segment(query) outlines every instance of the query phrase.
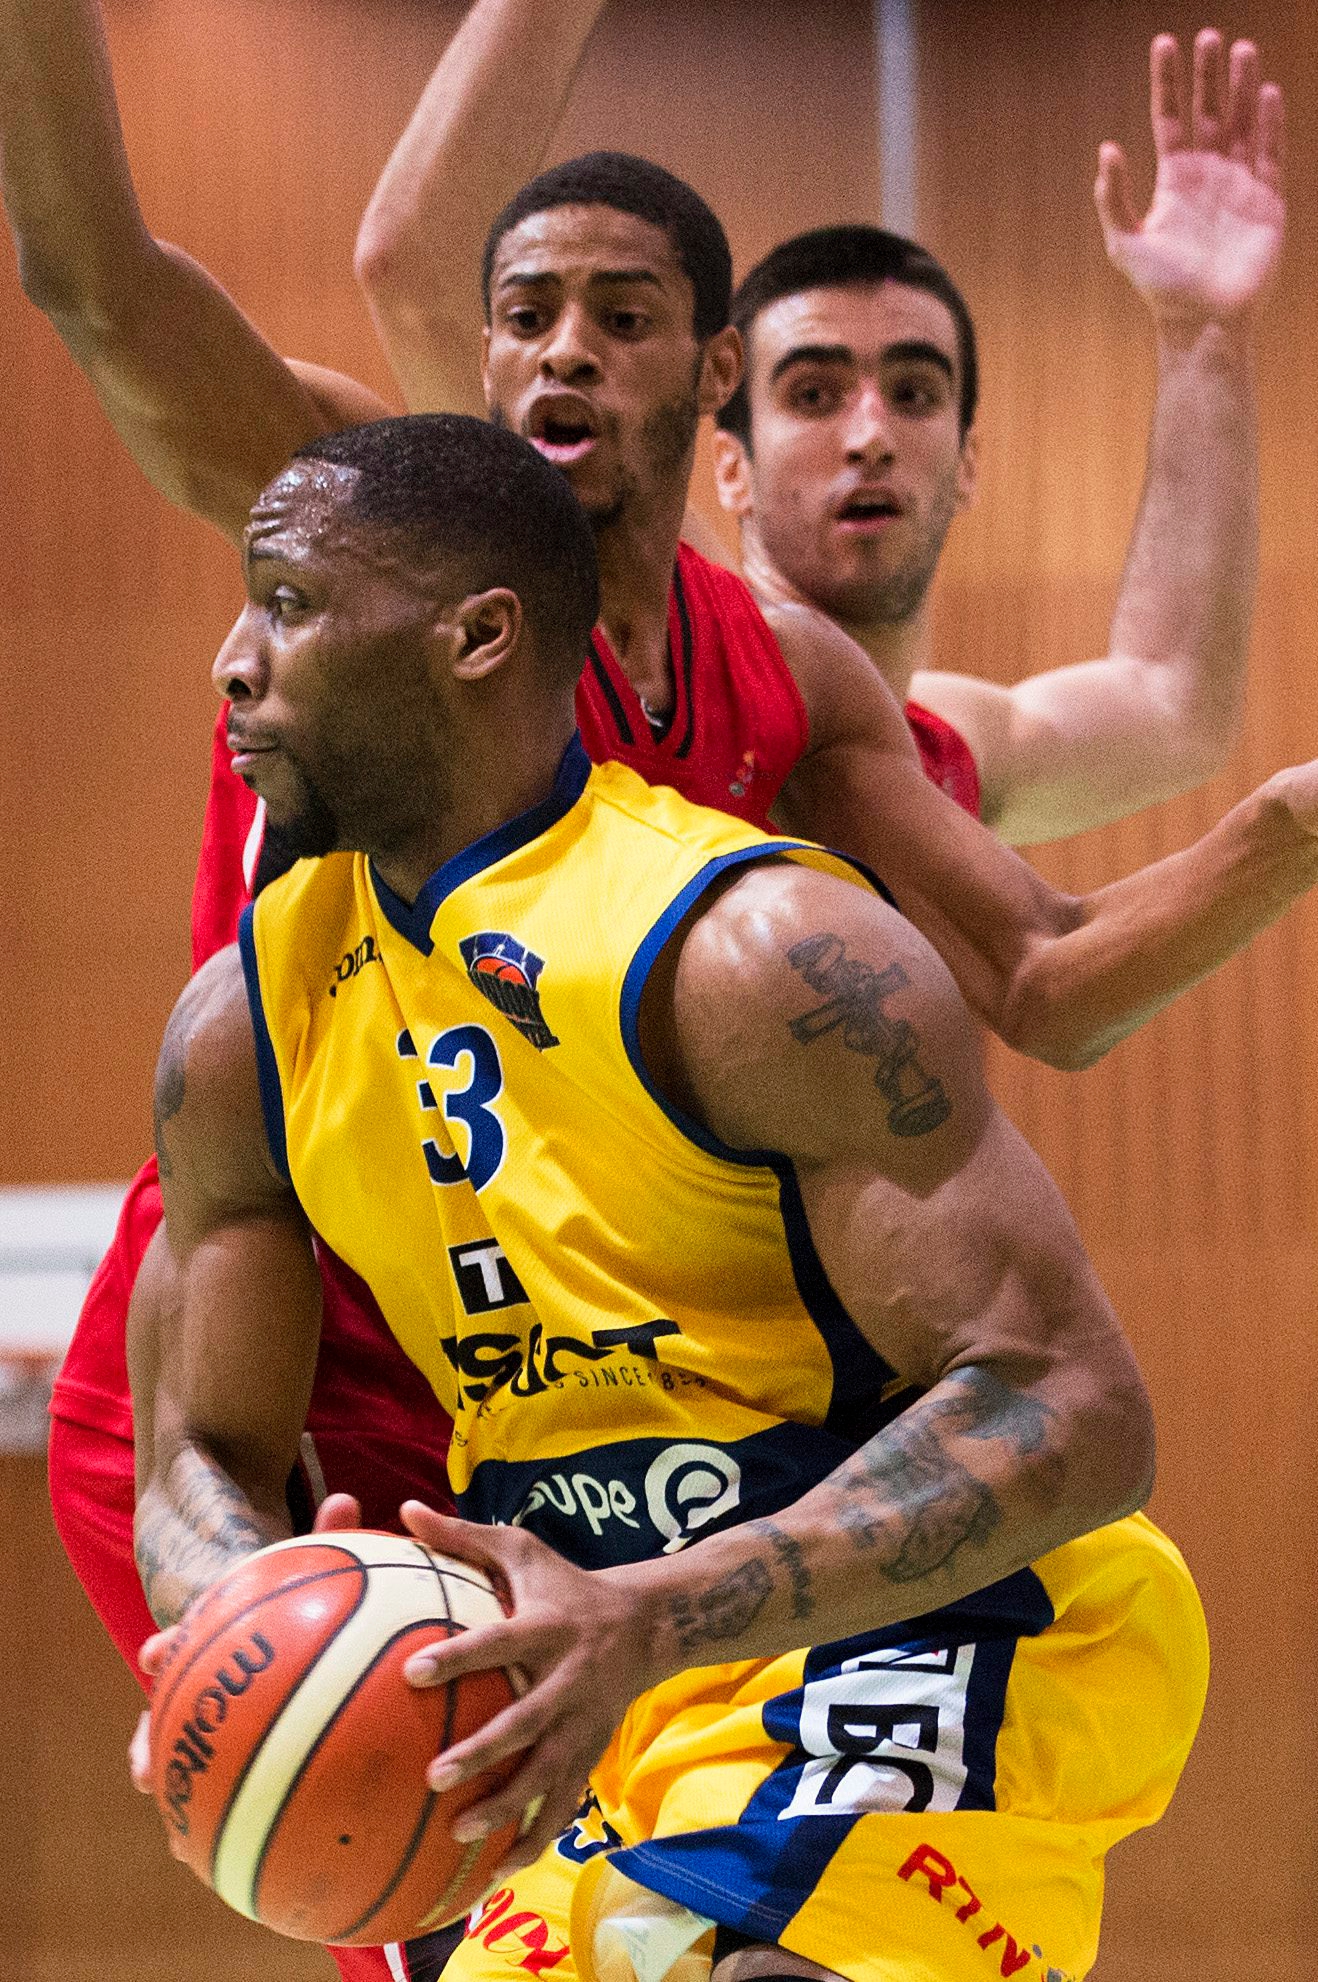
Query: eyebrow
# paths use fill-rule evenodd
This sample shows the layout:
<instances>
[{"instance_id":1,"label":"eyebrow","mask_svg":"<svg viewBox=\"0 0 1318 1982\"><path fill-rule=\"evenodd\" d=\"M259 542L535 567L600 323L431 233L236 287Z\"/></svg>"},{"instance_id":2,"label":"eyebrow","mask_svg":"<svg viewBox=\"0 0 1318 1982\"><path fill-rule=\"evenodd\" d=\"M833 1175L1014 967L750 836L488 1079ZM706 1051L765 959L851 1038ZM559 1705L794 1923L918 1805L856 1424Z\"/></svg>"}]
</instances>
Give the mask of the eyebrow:
<instances>
[{"instance_id":1,"label":"eyebrow","mask_svg":"<svg viewBox=\"0 0 1318 1982\"><path fill-rule=\"evenodd\" d=\"M791 348L775 363L768 384L773 385L789 368L802 363L826 364L855 363L855 354L851 345L803 344ZM915 339L897 342L884 347L881 354L882 364L920 362L930 363L952 380L955 375L952 361L944 351L932 343Z\"/></svg>"}]
</instances>

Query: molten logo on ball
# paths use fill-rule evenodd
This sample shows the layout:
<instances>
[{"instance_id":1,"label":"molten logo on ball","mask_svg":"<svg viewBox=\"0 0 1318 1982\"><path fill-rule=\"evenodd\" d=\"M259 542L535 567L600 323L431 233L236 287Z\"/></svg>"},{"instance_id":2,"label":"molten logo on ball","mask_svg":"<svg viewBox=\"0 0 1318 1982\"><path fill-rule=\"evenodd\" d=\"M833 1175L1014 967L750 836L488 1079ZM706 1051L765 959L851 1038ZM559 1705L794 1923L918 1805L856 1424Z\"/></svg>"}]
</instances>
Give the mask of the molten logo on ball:
<instances>
[{"instance_id":1,"label":"molten logo on ball","mask_svg":"<svg viewBox=\"0 0 1318 1982\"><path fill-rule=\"evenodd\" d=\"M254 1656L241 1646L232 1653L232 1672L225 1664L216 1670L213 1683L202 1690L194 1702L191 1714L184 1722L164 1771L164 1799L172 1824L185 1836L189 1830L185 1806L192 1797L192 1776L205 1772L216 1751L208 1738L226 1721L230 1700L244 1695L256 1675L268 1669L274 1661L276 1653L263 1634L253 1633Z\"/></svg>"},{"instance_id":2,"label":"molten logo on ball","mask_svg":"<svg viewBox=\"0 0 1318 1982\"><path fill-rule=\"evenodd\" d=\"M496 1623L505 1611L483 1571L434 1553L413 1539L366 1532L338 1533L277 1544L245 1559L190 1610L151 1702L150 1778L173 1851L232 1907L286 1935L333 1945L408 1941L471 1910L480 1901L514 1839L514 1824L475 1845L458 1846L449 1827L464 1808L490 1795L518 1767L518 1758L439 1797L426 1783L426 1766L511 1703L516 1689L501 1670L479 1671L440 1687L416 1689L401 1674L410 1654L462 1631Z\"/></svg>"}]
</instances>

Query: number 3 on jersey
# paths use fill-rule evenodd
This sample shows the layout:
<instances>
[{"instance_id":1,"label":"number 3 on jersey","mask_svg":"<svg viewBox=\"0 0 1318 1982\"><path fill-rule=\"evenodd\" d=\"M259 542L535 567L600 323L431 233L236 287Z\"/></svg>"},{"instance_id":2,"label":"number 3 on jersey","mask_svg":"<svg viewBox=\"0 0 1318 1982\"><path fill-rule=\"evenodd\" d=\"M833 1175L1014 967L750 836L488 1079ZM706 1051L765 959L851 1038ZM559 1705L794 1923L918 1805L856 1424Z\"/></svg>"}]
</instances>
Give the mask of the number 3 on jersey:
<instances>
[{"instance_id":1,"label":"number 3 on jersey","mask_svg":"<svg viewBox=\"0 0 1318 1982\"><path fill-rule=\"evenodd\" d=\"M436 1037L426 1056L426 1065L435 1071L453 1070L458 1078L452 1087L425 1078L417 1083L418 1099L423 1112L440 1111L451 1129L458 1124L466 1134L455 1136L456 1153L446 1153L431 1136L422 1145L429 1175L436 1185L450 1185L466 1179L479 1192L499 1173L506 1150L506 1131L494 1104L503 1089L502 1068L494 1038L480 1025L465 1024L447 1029ZM403 1060L421 1057L409 1031L401 1031L396 1049ZM467 1143L464 1161L462 1142Z\"/></svg>"}]
</instances>

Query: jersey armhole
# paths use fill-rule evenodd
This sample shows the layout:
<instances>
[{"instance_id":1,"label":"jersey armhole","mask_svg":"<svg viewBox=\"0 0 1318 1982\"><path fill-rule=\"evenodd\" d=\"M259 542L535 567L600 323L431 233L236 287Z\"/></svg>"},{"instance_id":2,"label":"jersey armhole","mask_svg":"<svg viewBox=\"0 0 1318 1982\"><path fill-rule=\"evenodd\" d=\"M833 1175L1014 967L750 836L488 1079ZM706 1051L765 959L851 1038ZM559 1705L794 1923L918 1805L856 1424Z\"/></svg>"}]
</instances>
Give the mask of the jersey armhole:
<instances>
[{"instance_id":1,"label":"jersey armhole","mask_svg":"<svg viewBox=\"0 0 1318 1982\"><path fill-rule=\"evenodd\" d=\"M291 1186L292 1182L288 1161L284 1109L278 1065L264 1010L254 935L255 904L247 904L239 919L238 941L254 1036L261 1103L269 1151L278 1175Z\"/></svg>"},{"instance_id":2,"label":"jersey armhole","mask_svg":"<svg viewBox=\"0 0 1318 1982\"><path fill-rule=\"evenodd\" d=\"M827 851L804 841L778 840L737 849L709 860L673 899L641 941L624 975L619 1012L621 1033L627 1057L642 1086L682 1135L713 1157L744 1167L777 1169L783 1160L775 1151L742 1151L722 1142L668 1099L651 1075L640 1043L639 1016L643 994L655 961L680 923L715 881L735 868L776 860L797 853L816 856ZM864 865L844 855L831 856L853 870L891 906L896 906L889 891Z\"/></svg>"}]
</instances>

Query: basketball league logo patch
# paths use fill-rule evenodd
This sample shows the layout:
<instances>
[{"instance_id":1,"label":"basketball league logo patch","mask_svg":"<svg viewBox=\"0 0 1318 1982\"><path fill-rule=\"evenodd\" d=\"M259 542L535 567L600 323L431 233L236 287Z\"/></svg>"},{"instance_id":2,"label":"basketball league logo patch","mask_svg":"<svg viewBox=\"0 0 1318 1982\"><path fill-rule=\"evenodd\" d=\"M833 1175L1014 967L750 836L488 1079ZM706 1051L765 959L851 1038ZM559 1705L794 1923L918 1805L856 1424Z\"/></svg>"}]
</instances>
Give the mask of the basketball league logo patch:
<instances>
[{"instance_id":1,"label":"basketball league logo patch","mask_svg":"<svg viewBox=\"0 0 1318 1982\"><path fill-rule=\"evenodd\" d=\"M545 961L506 932L482 932L460 940L459 948L470 979L493 1006L506 1017L539 1052L560 1043L543 1018L537 985Z\"/></svg>"}]
</instances>

